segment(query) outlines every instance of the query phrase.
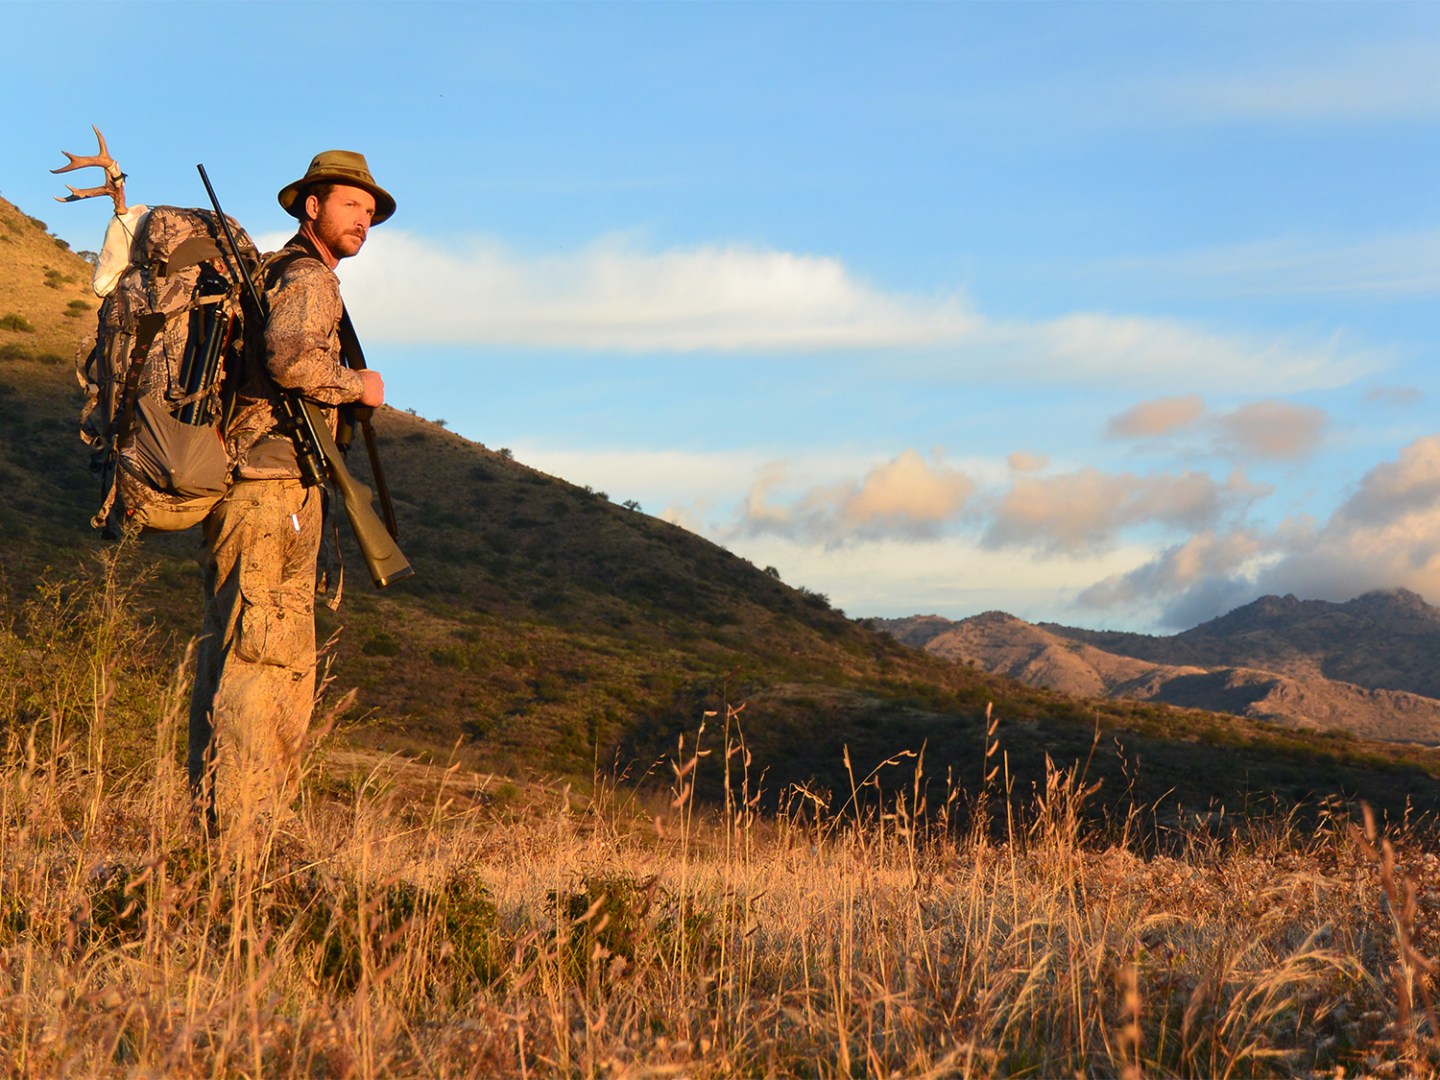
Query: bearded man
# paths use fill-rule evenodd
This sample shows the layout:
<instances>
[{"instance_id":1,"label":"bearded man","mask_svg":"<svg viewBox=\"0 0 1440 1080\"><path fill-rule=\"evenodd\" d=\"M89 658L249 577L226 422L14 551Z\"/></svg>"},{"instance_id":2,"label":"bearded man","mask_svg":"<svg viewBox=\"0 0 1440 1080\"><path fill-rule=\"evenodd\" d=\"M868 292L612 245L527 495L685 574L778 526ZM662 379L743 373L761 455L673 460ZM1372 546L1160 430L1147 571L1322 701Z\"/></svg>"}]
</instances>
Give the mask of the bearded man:
<instances>
[{"instance_id":1,"label":"bearded man","mask_svg":"<svg viewBox=\"0 0 1440 1080\"><path fill-rule=\"evenodd\" d=\"M262 340L246 341L246 368L226 435L235 469L233 486L204 522L201 560L205 593L205 613L189 719L188 768L192 790L210 828L266 813L287 801L313 710L316 681L314 606L325 497L323 486L304 485L293 440L282 422L281 394L288 390L322 406L333 433L341 405L379 406L384 401L384 382L374 369L352 370L343 363L339 330L344 310L335 267L361 250L371 228L392 216L396 201L375 182L362 154L331 149L314 157L304 177L279 191L279 204L301 223L295 237L262 264L263 295L269 311Z\"/></svg>"}]
</instances>

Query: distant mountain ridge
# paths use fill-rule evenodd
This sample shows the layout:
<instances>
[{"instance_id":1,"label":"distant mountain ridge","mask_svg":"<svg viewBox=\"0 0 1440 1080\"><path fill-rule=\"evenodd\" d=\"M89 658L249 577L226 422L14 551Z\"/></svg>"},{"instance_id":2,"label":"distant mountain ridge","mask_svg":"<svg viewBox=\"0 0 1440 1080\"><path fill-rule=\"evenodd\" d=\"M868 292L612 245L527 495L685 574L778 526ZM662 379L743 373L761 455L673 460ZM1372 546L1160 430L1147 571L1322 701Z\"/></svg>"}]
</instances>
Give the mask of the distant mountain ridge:
<instances>
[{"instance_id":1,"label":"distant mountain ridge","mask_svg":"<svg viewBox=\"0 0 1440 1080\"><path fill-rule=\"evenodd\" d=\"M1203 666L1243 666L1299 677L1321 676L1372 689L1400 690L1440 699L1440 664L1435 663L1440 642L1440 611L1411 590L1374 590L1343 603L1298 599L1292 595L1266 596L1177 635L1169 637L1087 630L1055 624L1039 624L1056 634L1110 651L1162 663Z\"/></svg>"},{"instance_id":2,"label":"distant mountain ridge","mask_svg":"<svg viewBox=\"0 0 1440 1080\"><path fill-rule=\"evenodd\" d=\"M1403 590L1370 592L1344 603L1268 595L1173 637L1089 630L1050 623L1031 624L1002 612L988 612L956 622L932 615L876 622L905 644L1031 685L1085 698L1129 698L1225 712L1317 730L1339 730L1373 739L1440 744L1440 675L1434 659L1440 649L1440 611L1415 593Z\"/></svg>"}]
</instances>

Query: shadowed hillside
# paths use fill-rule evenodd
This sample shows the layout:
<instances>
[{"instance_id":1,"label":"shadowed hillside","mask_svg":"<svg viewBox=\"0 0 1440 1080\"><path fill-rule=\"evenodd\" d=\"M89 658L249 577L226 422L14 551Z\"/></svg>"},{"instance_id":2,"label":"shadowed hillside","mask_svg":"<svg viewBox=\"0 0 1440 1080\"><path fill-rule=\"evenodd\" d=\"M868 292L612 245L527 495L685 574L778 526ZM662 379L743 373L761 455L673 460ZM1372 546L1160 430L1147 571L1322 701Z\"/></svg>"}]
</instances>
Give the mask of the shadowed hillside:
<instances>
[{"instance_id":1,"label":"shadowed hillside","mask_svg":"<svg viewBox=\"0 0 1440 1080\"><path fill-rule=\"evenodd\" d=\"M1259 722L1122 702L1082 703L931 657L832 610L825 596L786 584L698 536L527 466L400 409L385 407L375 417L405 549L417 574L376 593L347 537L345 599L339 615L320 613L321 640L335 634L330 700L354 686L359 694L341 732L354 745L506 772L589 778L596 766L636 778L714 711L710 732L735 705L759 774L774 797L795 781L848 797L847 746L856 782L896 752L925 750L927 776L979 777L984 773L985 709L992 702L1012 779L1021 786L1043 776L1046 755L1063 764L1087 758L1101 733L1090 774L1106 781L1097 801L1202 804L1273 794L1286 802L1324 793L1359 794L1397 810L1408 796L1422 806L1440 806L1440 758L1431 753L1284 730ZM43 577L61 581L82 578L101 544L87 525L97 499L78 438L73 355L94 318L86 264L15 207L0 201L0 557L11 618ZM167 663L176 664L199 620L193 535L143 537L134 558L149 571L139 614L156 632ZM721 762L702 764L702 793Z\"/></svg>"}]
</instances>

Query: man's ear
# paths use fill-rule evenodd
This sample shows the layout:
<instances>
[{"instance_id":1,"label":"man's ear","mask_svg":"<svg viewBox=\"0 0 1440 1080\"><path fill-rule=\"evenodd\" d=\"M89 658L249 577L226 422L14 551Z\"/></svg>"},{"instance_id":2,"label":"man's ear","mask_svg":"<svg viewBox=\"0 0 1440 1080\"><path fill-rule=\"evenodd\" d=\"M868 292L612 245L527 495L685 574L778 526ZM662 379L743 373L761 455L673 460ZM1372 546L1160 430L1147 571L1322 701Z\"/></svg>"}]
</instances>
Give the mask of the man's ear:
<instances>
[{"instance_id":1,"label":"man's ear","mask_svg":"<svg viewBox=\"0 0 1440 1080\"><path fill-rule=\"evenodd\" d=\"M319 200L316 195L311 194L306 196L304 207L307 220L312 221L318 220L320 204Z\"/></svg>"}]
</instances>

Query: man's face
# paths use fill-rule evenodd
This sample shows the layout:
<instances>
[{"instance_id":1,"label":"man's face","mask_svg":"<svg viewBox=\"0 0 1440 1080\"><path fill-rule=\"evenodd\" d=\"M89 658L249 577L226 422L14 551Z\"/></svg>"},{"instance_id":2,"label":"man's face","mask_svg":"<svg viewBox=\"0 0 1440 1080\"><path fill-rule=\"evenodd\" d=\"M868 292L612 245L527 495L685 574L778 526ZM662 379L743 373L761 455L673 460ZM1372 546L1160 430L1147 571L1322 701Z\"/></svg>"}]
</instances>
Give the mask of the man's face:
<instances>
[{"instance_id":1,"label":"man's face","mask_svg":"<svg viewBox=\"0 0 1440 1080\"><path fill-rule=\"evenodd\" d=\"M337 184L325 197L323 203L313 195L307 196L306 209L313 222L312 227L315 236L338 260L355 255L364 244L376 207L375 198L363 188Z\"/></svg>"}]
</instances>

